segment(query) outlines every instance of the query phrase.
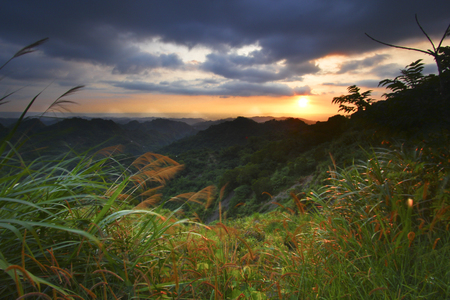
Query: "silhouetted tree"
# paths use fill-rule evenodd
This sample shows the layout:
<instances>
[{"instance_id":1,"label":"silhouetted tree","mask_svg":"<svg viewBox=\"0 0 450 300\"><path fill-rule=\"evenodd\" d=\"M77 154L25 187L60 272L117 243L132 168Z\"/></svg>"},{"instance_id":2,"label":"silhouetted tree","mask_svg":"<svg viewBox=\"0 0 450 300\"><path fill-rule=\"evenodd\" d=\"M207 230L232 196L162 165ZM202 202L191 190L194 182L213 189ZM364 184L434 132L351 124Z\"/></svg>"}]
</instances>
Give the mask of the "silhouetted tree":
<instances>
[{"instance_id":1,"label":"silhouetted tree","mask_svg":"<svg viewBox=\"0 0 450 300\"><path fill-rule=\"evenodd\" d=\"M349 113L359 111L366 110L375 100L370 97L372 90L365 91L367 92L360 93L360 88L354 85L348 87L348 92L352 94L346 95L342 95L338 97L334 97L332 101L333 104L339 104L339 111L344 111L345 113ZM352 105L350 106L346 104Z\"/></svg>"},{"instance_id":2,"label":"silhouetted tree","mask_svg":"<svg viewBox=\"0 0 450 300\"><path fill-rule=\"evenodd\" d=\"M415 17L416 22L423 34L424 34L431 44L433 49L429 49L425 50L414 48L402 46L395 45L383 42L376 39L370 36L369 34L365 33L369 38L377 42L391 47L409 50L420 52L429 55L433 56L436 63L438 70L439 76L440 90L442 95L445 89L445 85L442 78L442 74L444 70L442 52L441 53L442 44L445 38L450 35L450 24L449 24L442 37L437 47L435 45L429 36L425 31L420 24L416 13Z\"/></svg>"},{"instance_id":3,"label":"silhouetted tree","mask_svg":"<svg viewBox=\"0 0 450 300\"><path fill-rule=\"evenodd\" d=\"M405 69L401 70L401 74L393 79L385 79L381 81L378 86L385 86L393 92L391 93L386 93L382 95L388 99L392 98L409 89L413 89L417 87L422 84L426 77L422 73L424 66L421 59L420 59L408 65L407 65Z\"/></svg>"}]
</instances>

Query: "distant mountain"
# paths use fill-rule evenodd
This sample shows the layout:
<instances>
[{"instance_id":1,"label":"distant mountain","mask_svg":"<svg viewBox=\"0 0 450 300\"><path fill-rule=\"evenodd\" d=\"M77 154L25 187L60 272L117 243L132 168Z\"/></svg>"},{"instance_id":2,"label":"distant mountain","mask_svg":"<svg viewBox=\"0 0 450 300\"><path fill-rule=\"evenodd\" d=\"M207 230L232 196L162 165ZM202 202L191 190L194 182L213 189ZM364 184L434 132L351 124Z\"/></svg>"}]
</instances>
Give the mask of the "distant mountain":
<instances>
[{"instance_id":1,"label":"distant mountain","mask_svg":"<svg viewBox=\"0 0 450 300\"><path fill-rule=\"evenodd\" d=\"M235 119L233 118L226 118L228 119L223 119L212 121L204 121L193 124L192 123L192 127L199 131L204 130L205 130L211 126L213 125L217 125L225 122L232 121Z\"/></svg>"},{"instance_id":2,"label":"distant mountain","mask_svg":"<svg viewBox=\"0 0 450 300\"><path fill-rule=\"evenodd\" d=\"M80 118L88 120L97 119L112 120L117 124L124 125L134 121L141 123L148 122L159 119L165 119L173 121L182 122L192 126L197 130L203 130L207 129L210 125L216 125L227 121L231 121L236 118L228 118L216 120L206 120L202 118L171 118L149 117L134 117L106 116L102 117L82 116L73 116L72 118ZM14 114L10 114L0 114L0 124L5 126L9 126L15 123L19 117ZM263 123L270 120L284 120L292 117L283 117L261 116L257 116L249 118L259 123ZM58 117L41 116L40 119L45 125L51 125L69 117L62 118ZM314 124L318 121L314 121L301 118L297 118L303 121L307 124ZM37 118L36 116L31 118Z\"/></svg>"},{"instance_id":3,"label":"distant mountain","mask_svg":"<svg viewBox=\"0 0 450 300\"><path fill-rule=\"evenodd\" d=\"M8 128L4 126L0 123L0 138L1 138L5 137L8 133L9 129Z\"/></svg>"},{"instance_id":4,"label":"distant mountain","mask_svg":"<svg viewBox=\"0 0 450 300\"><path fill-rule=\"evenodd\" d=\"M21 132L26 132L28 135L37 133L46 128L46 125L39 119L31 118L33 119L24 119L18 127L18 131ZM7 126L11 129L15 124L14 122L14 124Z\"/></svg>"},{"instance_id":5,"label":"distant mountain","mask_svg":"<svg viewBox=\"0 0 450 300\"><path fill-rule=\"evenodd\" d=\"M123 125L118 124L111 120L97 119L69 118L48 126L38 119L30 119L23 122L19 127L18 134L25 134L31 138L27 148L41 148L45 147L53 153L59 153L68 147L81 151L88 150L99 146L101 148L114 145L121 144L125 146L125 152L132 154L137 155L150 151L156 151L160 148L182 138L195 134L198 131L186 123L164 119L157 119L141 123L134 121L129 122ZM9 129L4 129L0 128L0 131L6 133Z\"/></svg>"},{"instance_id":6,"label":"distant mountain","mask_svg":"<svg viewBox=\"0 0 450 300\"><path fill-rule=\"evenodd\" d=\"M300 119L286 118L259 117L247 118L242 117L225 119L214 121L205 121L199 118L167 119L142 118L122 123L108 119L92 118L93 119L76 117L63 119L46 117L26 119L19 127L19 132L31 137L31 143L33 148L51 148L53 152L60 152L68 146L78 151L87 150L98 146L103 147L119 144L124 145L126 152L136 155L151 151L155 152L183 138L183 142L170 146L171 151L178 152L201 147L208 147L212 149L218 149L232 145L240 145L245 144L248 138L254 136L273 136L297 129L307 124ZM0 136L5 136L17 119L5 118L0 121L4 121L9 126L0 127ZM121 122L126 119L120 119ZM263 123L264 120L270 120Z\"/></svg>"},{"instance_id":7,"label":"distant mountain","mask_svg":"<svg viewBox=\"0 0 450 300\"><path fill-rule=\"evenodd\" d=\"M158 139L158 143L159 147L167 145L173 142L182 138L196 134L197 130L187 124L183 122L178 121L174 121L167 119L157 119L141 123L135 120L121 126L123 128L128 131L131 136L138 140L145 139L149 139L151 140Z\"/></svg>"},{"instance_id":8,"label":"distant mountain","mask_svg":"<svg viewBox=\"0 0 450 300\"><path fill-rule=\"evenodd\" d=\"M18 118L17 118L4 117L0 118L0 124L4 126L5 127L9 127L9 126L14 124L18 119Z\"/></svg>"},{"instance_id":9,"label":"distant mountain","mask_svg":"<svg viewBox=\"0 0 450 300\"><path fill-rule=\"evenodd\" d=\"M263 123L272 120L281 120L292 119L292 117L281 117L263 116L257 116L249 118L259 123ZM296 118L306 123L307 124L315 124L317 121L308 120L303 118Z\"/></svg>"},{"instance_id":10,"label":"distant mountain","mask_svg":"<svg viewBox=\"0 0 450 300\"><path fill-rule=\"evenodd\" d=\"M172 118L150 117L134 117L136 118L130 117L106 117L102 119L106 119L111 120L119 124L126 124L132 121L136 121L140 123L149 122L153 121L154 120L163 120L161 119L167 120L186 123L186 124L191 125L192 125L196 123L207 121L201 118Z\"/></svg>"},{"instance_id":11,"label":"distant mountain","mask_svg":"<svg viewBox=\"0 0 450 300\"><path fill-rule=\"evenodd\" d=\"M169 120L183 122L189 125L192 125L201 122L206 121L205 119L201 118L168 118Z\"/></svg>"},{"instance_id":12,"label":"distant mountain","mask_svg":"<svg viewBox=\"0 0 450 300\"><path fill-rule=\"evenodd\" d=\"M193 124L191 126L200 131L202 130L206 130L208 128L213 125L217 125L222 123L235 120L235 118L226 118L228 119L223 119L212 121L205 121ZM283 117L261 116L254 116L256 117L247 118L259 123L264 123L268 121L274 120L281 121L279 120L293 119L293 118L287 117ZM309 125L317 123L317 121L314 121L301 118L294 118L300 120Z\"/></svg>"},{"instance_id":13,"label":"distant mountain","mask_svg":"<svg viewBox=\"0 0 450 300\"><path fill-rule=\"evenodd\" d=\"M161 149L162 152L174 154L178 154L186 151L207 148L216 150L236 145L245 145L251 137L259 137L264 136L269 139L281 137L291 133L307 130L309 125L298 119L291 118L279 121L273 120L263 123L259 123L251 119L242 117L239 117L231 121L227 121L211 126L205 130L199 132L195 135L175 142Z\"/></svg>"}]
</instances>

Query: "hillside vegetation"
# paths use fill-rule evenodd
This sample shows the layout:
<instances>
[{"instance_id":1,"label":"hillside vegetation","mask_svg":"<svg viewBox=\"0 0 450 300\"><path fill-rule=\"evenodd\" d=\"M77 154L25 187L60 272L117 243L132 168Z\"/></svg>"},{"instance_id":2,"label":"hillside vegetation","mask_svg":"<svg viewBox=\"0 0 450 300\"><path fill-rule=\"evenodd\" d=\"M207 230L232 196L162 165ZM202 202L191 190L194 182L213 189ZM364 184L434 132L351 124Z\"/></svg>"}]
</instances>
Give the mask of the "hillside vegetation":
<instances>
[{"instance_id":1,"label":"hillside vegetation","mask_svg":"<svg viewBox=\"0 0 450 300\"><path fill-rule=\"evenodd\" d=\"M141 122L135 121L130 121L124 124L118 124L111 120L107 120L96 118L89 120L77 117L57 120L53 124L47 125L37 118L28 119L23 121L18 128L20 134L29 139L26 145L27 149L33 150L40 148L45 148L45 153L59 154L64 152L68 149L73 149L77 151L83 151L120 144L124 146L124 151L129 154L134 155L139 155L149 151L154 151L179 139L195 134L197 130L183 122L161 119L157 119L150 121ZM0 136L4 136L15 126L10 124L9 128L0 128Z\"/></svg>"},{"instance_id":2,"label":"hillside vegetation","mask_svg":"<svg viewBox=\"0 0 450 300\"><path fill-rule=\"evenodd\" d=\"M6 133L0 145L0 293L4 299L344 299L446 299L450 293L450 221L450 159L449 138L450 80L449 47L442 47L442 74L423 76L420 62L406 67L401 78L383 81L389 90L384 101L368 101L371 92L360 93L358 86L349 87L349 94L332 99L348 116L336 116L312 125L293 119L259 123L242 118L216 125L161 149L161 154L148 152L138 156L128 155L120 144L92 150L74 150L64 154L45 154L23 135L24 115L37 98L32 99L22 116ZM121 132L117 124L94 121ZM58 98L53 105L60 103L76 88ZM282 191L287 197L272 197Z\"/></svg>"}]
</instances>

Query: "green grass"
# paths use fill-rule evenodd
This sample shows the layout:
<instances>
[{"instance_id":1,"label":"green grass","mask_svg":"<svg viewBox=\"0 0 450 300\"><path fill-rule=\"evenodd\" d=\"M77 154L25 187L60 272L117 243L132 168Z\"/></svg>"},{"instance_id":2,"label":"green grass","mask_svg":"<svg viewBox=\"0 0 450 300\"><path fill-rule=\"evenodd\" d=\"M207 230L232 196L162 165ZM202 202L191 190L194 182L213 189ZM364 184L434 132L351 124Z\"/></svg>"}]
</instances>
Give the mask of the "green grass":
<instances>
[{"instance_id":1,"label":"green grass","mask_svg":"<svg viewBox=\"0 0 450 300\"><path fill-rule=\"evenodd\" d=\"M448 157L447 151L438 153L424 148L407 151L398 148L389 150L380 149L370 155L370 159L359 164L342 170L337 169L330 172L329 186L324 186L323 191L311 191L304 202L313 201L323 207L319 210L303 214L293 214L288 210L234 220L198 231L199 235L179 242L187 249L182 259L186 261L184 275L196 287L187 298L260 299L274 298L287 299L376 299L380 298L395 299L444 299L450 291L449 264L446 258L450 254L448 225L449 213L447 160L438 165L433 161L437 156Z\"/></svg>"},{"instance_id":2,"label":"green grass","mask_svg":"<svg viewBox=\"0 0 450 300\"><path fill-rule=\"evenodd\" d=\"M42 157L30 162L21 159L20 149L5 141L4 151L1 157L0 202L0 293L7 298L85 299L89 298L122 299L361 299L444 299L450 292L450 264L446 258L450 255L448 170L450 153L446 147L437 147L430 143L414 148L399 145L366 153L368 158L344 169L331 165L328 179L320 189L308 191L302 199L293 194L292 204L281 205L274 211L226 221L226 212L222 212L222 222L207 226L192 222L195 216L183 216L182 209L172 212L162 208L157 191L183 167L166 156L148 153L136 159L128 167L122 164L121 156L111 155L112 147L90 154L70 154L57 158ZM207 208L215 194L211 186L197 193L187 193L175 198Z\"/></svg>"},{"instance_id":3,"label":"green grass","mask_svg":"<svg viewBox=\"0 0 450 300\"><path fill-rule=\"evenodd\" d=\"M165 253L169 251L162 241L166 238L166 231L179 222L160 215L158 209L146 210L133 209L132 203L139 201L139 197L152 181L160 184L170 176L167 172L175 166L160 163L170 163L160 156L146 165L140 169L126 169L111 157L101 158L86 156L65 157L55 161L47 161L43 158L27 163L6 152L2 160L2 178L0 182L0 228L2 240L0 247L1 281L1 293L9 299L35 293L42 293L61 296L74 294L83 297L89 297L88 289L95 294L131 295L139 292L134 285L138 277L142 277L161 259L165 259ZM158 290L161 283L159 279L146 289Z\"/></svg>"}]
</instances>

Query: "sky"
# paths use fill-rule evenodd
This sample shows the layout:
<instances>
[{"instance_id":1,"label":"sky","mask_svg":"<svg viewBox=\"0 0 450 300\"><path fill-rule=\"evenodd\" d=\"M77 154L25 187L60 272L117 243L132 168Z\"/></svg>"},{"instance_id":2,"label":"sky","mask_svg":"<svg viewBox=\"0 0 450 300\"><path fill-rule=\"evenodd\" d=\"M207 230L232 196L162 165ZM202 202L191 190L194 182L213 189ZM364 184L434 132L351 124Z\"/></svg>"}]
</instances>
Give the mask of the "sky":
<instances>
[{"instance_id":1,"label":"sky","mask_svg":"<svg viewBox=\"0 0 450 300\"><path fill-rule=\"evenodd\" d=\"M371 90L373 99L381 99L385 89L377 86L380 80L397 77L401 69L418 59L424 59L426 73L438 73L432 57L418 52L392 48L372 41L365 33L383 42L428 50L432 47L414 20L416 14L421 25L433 41L438 44L450 22L450 0L364 0L203 0L125 1L111 0L105 1L17 0L0 3L0 64L4 63L23 47L44 38L50 38L34 52L14 59L0 70L0 97L13 91L8 103L0 106L0 112L21 112L36 94L41 93L30 111L44 112L53 101L70 88L80 85L86 86L66 99L77 103L65 107L74 113L133 114L137 116L185 116L212 119L241 116L287 116L318 120L324 120L338 113L338 106L331 104L333 98L347 93L347 87L356 84L364 91ZM448 38L442 45L450 46Z\"/></svg>"}]
</instances>

